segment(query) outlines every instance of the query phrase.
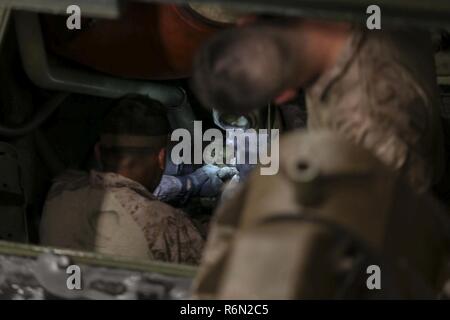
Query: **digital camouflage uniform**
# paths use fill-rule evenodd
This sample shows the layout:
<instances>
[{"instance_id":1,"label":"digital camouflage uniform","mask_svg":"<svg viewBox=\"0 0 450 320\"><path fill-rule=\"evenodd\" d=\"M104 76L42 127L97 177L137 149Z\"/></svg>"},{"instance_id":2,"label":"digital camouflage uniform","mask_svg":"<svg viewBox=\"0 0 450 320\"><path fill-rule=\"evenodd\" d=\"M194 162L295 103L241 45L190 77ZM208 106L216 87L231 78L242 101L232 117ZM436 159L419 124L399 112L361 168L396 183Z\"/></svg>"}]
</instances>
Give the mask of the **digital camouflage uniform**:
<instances>
[{"instance_id":1,"label":"digital camouflage uniform","mask_svg":"<svg viewBox=\"0 0 450 320\"><path fill-rule=\"evenodd\" d=\"M439 98L430 35L419 30L394 30L372 31L355 29L335 66L319 78L306 92L308 115L308 126L312 129L329 129L336 130L350 140L372 151L383 162L390 167L402 173L416 190L421 191L427 190L443 173L443 151L442 130L439 118Z\"/></svg>"},{"instance_id":2,"label":"digital camouflage uniform","mask_svg":"<svg viewBox=\"0 0 450 320\"><path fill-rule=\"evenodd\" d=\"M435 297L450 283L448 263L450 255L449 229L450 225L446 212L426 194L416 195L403 180L402 175L416 191L425 191L439 178L443 170L443 151L437 87L430 40L420 31L365 31L355 29L335 66L306 89L309 133L297 132L283 138L280 147L280 173L273 176L259 176L256 171L231 200L223 203L216 213L194 289L196 297L227 299L293 299L354 297ZM334 228L358 235L378 256L388 260L390 271L384 273L383 290L376 292L367 290L365 267L371 263L364 262L357 278L349 283L340 263L349 257L335 258L346 252L329 232Z\"/></svg>"},{"instance_id":3,"label":"digital camouflage uniform","mask_svg":"<svg viewBox=\"0 0 450 320\"><path fill-rule=\"evenodd\" d=\"M293 299L431 299L450 296L450 219L447 211L428 194L416 194L401 177L384 165L369 151L348 141L330 130L297 131L284 136L280 142L280 171L278 175L262 176L256 169L230 200L224 202L216 212L200 267L194 283L194 297L206 299L248 299L252 300ZM369 276L366 270L371 265L381 266L381 290L369 290L366 284Z\"/></svg>"},{"instance_id":4,"label":"digital camouflage uniform","mask_svg":"<svg viewBox=\"0 0 450 320\"><path fill-rule=\"evenodd\" d=\"M40 233L42 244L52 246L97 252L135 258L150 259L176 263L197 264L202 252L204 241L199 232L185 213L159 201L141 185L136 182L114 173L103 173L92 171L89 175L77 172L70 172L57 179L50 191L44 210Z\"/></svg>"}]
</instances>

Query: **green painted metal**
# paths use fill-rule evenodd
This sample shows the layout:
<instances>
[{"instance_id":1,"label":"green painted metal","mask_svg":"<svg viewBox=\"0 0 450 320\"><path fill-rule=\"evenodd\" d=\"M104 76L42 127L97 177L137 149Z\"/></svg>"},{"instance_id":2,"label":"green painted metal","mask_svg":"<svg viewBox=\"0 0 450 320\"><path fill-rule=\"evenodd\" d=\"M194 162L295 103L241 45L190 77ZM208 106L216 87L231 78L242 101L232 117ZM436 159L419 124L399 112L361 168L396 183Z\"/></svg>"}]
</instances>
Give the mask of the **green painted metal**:
<instances>
[{"instance_id":1,"label":"green painted metal","mask_svg":"<svg viewBox=\"0 0 450 320\"><path fill-rule=\"evenodd\" d=\"M66 14L67 7L71 5L78 5L85 14L89 16L92 16L108 18L115 18L119 16L120 10L119 0L0 0L0 7L22 10L59 14Z\"/></svg>"},{"instance_id":2,"label":"green painted metal","mask_svg":"<svg viewBox=\"0 0 450 320\"><path fill-rule=\"evenodd\" d=\"M69 257L74 263L84 264L93 266L122 269L133 271L164 274L163 275L187 278L192 278L196 275L197 268L191 266L172 264L160 262L139 260L117 257L108 256L89 252L85 252L54 248L22 244L0 241L0 255L26 257L35 258L44 253L52 253L58 255Z\"/></svg>"}]
</instances>

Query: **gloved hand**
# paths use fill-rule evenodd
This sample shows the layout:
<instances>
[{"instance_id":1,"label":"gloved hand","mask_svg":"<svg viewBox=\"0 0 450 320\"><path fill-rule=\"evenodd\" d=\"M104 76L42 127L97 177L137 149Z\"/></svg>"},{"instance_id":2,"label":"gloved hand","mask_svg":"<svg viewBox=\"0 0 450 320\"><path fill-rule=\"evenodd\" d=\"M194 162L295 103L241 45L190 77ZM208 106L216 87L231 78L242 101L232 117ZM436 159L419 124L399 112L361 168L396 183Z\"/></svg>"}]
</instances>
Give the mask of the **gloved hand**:
<instances>
[{"instance_id":1,"label":"gloved hand","mask_svg":"<svg viewBox=\"0 0 450 320\"><path fill-rule=\"evenodd\" d=\"M170 202L185 203L190 198L195 196L206 197L215 197L219 195L225 181L229 180L239 173L236 168L227 167L221 168L211 165L207 165L186 176L180 177L176 177L168 175L164 175L160 184L153 194L160 200L166 202Z\"/></svg>"},{"instance_id":2,"label":"gloved hand","mask_svg":"<svg viewBox=\"0 0 450 320\"><path fill-rule=\"evenodd\" d=\"M218 171L218 175L221 180L224 181L230 180L235 176L239 174L239 172L237 168L233 167L223 167Z\"/></svg>"},{"instance_id":3,"label":"gloved hand","mask_svg":"<svg viewBox=\"0 0 450 320\"><path fill-rule=\"evenodd\" d=\"M220 193L223 183L218 175L220 168L216 166L210 165L206 165L188 176L189 181L190 181L194 190L194 194L201 197L213 197Z\"/></svg>"},{"instance_id":4,"label":"gloved hand","mask_svg":"<svg viewBox=\"0 0 450 320\"><path fill-rule=\"evenodd\" d=\"M222 168L212 165L206 165L189 176L191 179L193 185L198 191L197 195L201 197L215 197L219 195L223 186L224 181L231 179L237 173L237 169L226 167Z\"/></svg>"},{"instance_id":5,"label":"gloved hand","mask_svg":"<svg viewBox=\"0 0 450 320\"><path fill-rule=\"evenodd\" d=\"M177 177L168 175L164 175L161 180L160 184L153 193L160 201L167 202L184 202L189 195L188 191L185 186L187 180Z\"/></svg>"},{"instance_id":6,"label":"gloved hand","mask_svg":"<svg viewBox=\"0 0 450 320\"><path fill-rule=\"evenodd\" d=\"M200 190L199 196L202 197L214 197L220 194L223 185L223 181L222 180L219 176L220 168L212 165L207 165L202 168L198 170L204 170L208 177L208 179L202 186Z\"/></svg>"}]
</instances>

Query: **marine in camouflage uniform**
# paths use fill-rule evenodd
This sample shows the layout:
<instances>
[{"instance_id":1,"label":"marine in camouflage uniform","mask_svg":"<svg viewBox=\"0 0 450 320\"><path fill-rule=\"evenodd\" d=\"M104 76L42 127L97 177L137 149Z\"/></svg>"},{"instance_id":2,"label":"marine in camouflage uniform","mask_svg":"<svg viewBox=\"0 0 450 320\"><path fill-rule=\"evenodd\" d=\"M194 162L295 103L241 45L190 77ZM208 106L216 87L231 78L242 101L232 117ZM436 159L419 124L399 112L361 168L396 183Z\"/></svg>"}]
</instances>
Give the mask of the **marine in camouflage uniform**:
<instances>
[{"instance_id":1,"label":"marine in camouflage uniform","mask_svg":"<svg viewBox=\"0 0 450 320\"><path fill-rule=\"evenodd\" d=\"M263 19L258 19L249 26L225 31L214 38L202 49L196 60L193 86L199 98L205 106L239 114L246 113L265 106L270 101L281 104L291 101L301 88L305 91L308 114L308 129L331 129L353 142L370 150L384 163L405 177L417 192L427 191L442 177L444 165L442 129L440 118L440 104L430 36L424 31L412 29L384 29L380 31L371 31L350 24L316 21L292 18L282 18L267 22Z\"/></svg>"},{"instance_id":2,"label":"marine in camouflage uniform","mask_svg":"<svg viewBox=\"0 0 450 320\"><path fill-rule=\"evenodd\" d=\"M46 245L127 257L157 260L176 263L197 264L201 257L204 241L197 228L186 214L160 201L142 185L118 174L92 171L89 175L81 172L69 172L57 179L50 191L45 207L40 231L42 244Z\"/></svg>"},{"instance_id":3,"label":"marine in camouflage uniform","mask_svg":"<svg viewBox=\"0 0 450 320\"><path fill-rule=\"evenodd\" d=\"M186 214L158 200L153 193L161 181L165 167L165 156L170 128L164 109L158 102L139 96L132 96L118 100L104 121L99 142L95 147L97 160L101 164L102 172L92 171L89 175L78 172L71 172L57 179L51 189L44 209L40 233L42 244L51 246L93 251L109 254L137 258L158 260L175 263L194 264L198 263L203 249L204 241L200 232Z\"/></svg>"},{"instance_id":4,"label":"marine in camouflage uniform","mask_svg":"<svg viewBox=\"0 0 450 320\"><path fill-rule=\"evenodd\" d=\"M301 87L306 93L309 134L297 132L285 138L280 147L280 173L274 176L259 176L256 171L238 194L217 211L195 286L196 296L201 298L240 299L373 298L378 294L367 290L365 268L373 262L363 265L353 280L341 270L342 264L334 255L338 251L339 243L330 233L334 227L359 237L378 256L389 261L391 271L384 273L383 288L378 297L437 297L448 281L449 227L448 215L427 195L418 195L417 191L424 193L443 175L443 146L436 79L430 37L420 30L396 30L370 31L347 24L284 18L267 21L259 18L241 29L225 31L209 42L199 54L196 62L193 86L202 103L225 112L242 114L264 106L270 101L281 104L291 101ZM422 246L435 249L418 249Z\"/></svg>"},{"instance_id":5,"label":"marine in camouflage uniform","mask_svg":"<svg viewBox=\"0 0 450 320\"><path fill-rule=\"evenodd\" d=\"M385 164L404 175L417 191L426 191L442 177L444 164L443 143L440 115L440 104L430 36L425 32L418 30L390 30L375 32L354 28L335 66L326 72L310 87L306 91L306 98L309 117L308 127L315 129L334 129L350 140L370 150Z\"/></svg>"}]
</instances>

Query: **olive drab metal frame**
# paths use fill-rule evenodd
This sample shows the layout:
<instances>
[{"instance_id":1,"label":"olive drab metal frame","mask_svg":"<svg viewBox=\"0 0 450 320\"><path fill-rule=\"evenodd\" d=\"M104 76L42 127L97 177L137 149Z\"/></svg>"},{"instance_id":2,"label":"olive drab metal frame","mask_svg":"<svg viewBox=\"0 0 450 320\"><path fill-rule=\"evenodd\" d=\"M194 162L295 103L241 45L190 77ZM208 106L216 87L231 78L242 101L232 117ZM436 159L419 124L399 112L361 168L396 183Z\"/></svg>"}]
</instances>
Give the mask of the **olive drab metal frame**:
<instances>
[{"instance_id":1,"label":"olive drab metal frame","mask_svg":"<svg viewBox=\"0 0 450 320\"><path fill-rule=\"evenodd\" d=\"M98 254L19 244L0 241L0 299L91 299L95 300L110 299L185 299L190 297L192 280L196 273L196 267L157 262L143 261L114 257ZM70 289L67 284L71 275L69 267L79 268L82 284L81 290Z\"/></svg>"}]
</instances>

